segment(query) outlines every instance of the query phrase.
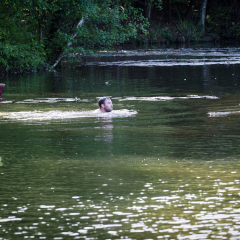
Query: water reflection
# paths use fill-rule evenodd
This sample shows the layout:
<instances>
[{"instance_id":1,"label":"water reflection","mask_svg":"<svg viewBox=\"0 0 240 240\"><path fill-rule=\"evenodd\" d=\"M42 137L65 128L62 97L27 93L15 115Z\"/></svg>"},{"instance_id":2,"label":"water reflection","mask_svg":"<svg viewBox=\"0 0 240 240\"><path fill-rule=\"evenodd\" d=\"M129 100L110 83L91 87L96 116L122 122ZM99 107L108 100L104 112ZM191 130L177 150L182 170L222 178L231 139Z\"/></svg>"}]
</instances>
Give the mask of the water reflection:
<instances>
[{"instance_id":1,"label":"water reflection","mask_svg":"<svg viewBox=\"0 0 240 240\"><path fill-rule=\"evenodd\" d=\"M101 123L101 126L99 127L100 131L100 133L96 136L95 141L99 143L101 146L100 151L106 153L112 153L113 131L113 126L112 122L113 122L112 118L106 117L100 117L99 119L98 117L98 122ZM108 144L105 144L106 143Z\"/></svg>"},{"instance_id":2,"label":"water reflection","mask_svg":"<svg viewBox=\"0 0 240 240\"><path fill-rule=\"evenodd\" d=\"M102 118L98 118L99 122L104 123L112 123L112 118L100 117ZM113 129L113 125L111 124L107 124L103 125L99 128L106 130L112 130Z\"/></svg>"}]
</instances>

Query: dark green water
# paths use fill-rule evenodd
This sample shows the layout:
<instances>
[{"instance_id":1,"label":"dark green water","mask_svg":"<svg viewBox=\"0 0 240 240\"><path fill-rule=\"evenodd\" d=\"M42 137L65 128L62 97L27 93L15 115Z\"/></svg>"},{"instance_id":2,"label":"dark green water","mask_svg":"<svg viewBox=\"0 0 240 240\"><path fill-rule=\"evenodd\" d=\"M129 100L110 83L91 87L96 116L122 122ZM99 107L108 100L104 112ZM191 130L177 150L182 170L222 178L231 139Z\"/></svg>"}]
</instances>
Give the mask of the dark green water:
<instances>
[{"instance_id":1,"label":"dark green water","mask_svg":"<svg viewBox=\"0 0 240 240\"><path fill-rule=\"evenodd\" d=\"M0 175L0 239L197 239L240 239L240 193L239 188L240 156L240 109L239 64L220 64L197 66L188 65L184 66L102 66L96 64L53 72L35 73L11 76L0 80L6 84L2 96L3 100L0 104L0 154L1 158ZM97 108L97 99L102 96L111 96L115 113L110 117L97 116L91 113Z\"/></svg>"}]
</instances>

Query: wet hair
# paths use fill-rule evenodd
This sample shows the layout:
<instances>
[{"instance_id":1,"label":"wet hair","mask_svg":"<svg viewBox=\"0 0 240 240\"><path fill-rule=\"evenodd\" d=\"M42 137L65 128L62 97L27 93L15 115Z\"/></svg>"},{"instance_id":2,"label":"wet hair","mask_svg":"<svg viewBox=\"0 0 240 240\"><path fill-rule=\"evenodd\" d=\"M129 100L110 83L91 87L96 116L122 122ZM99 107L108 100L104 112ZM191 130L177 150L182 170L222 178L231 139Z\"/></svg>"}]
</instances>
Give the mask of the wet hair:
<instances>
[{"instance_id":1,"label":"wet hair","mask_svg":"<svg viewBox=\"0 0 240 240\"><path fill-rule=\"evenodd\" d=\"M99 108L101 108L101 104L105 104L105 100L107 99L111 100L110 99L109 97L104 97L100 98L98 102Z\"/></svg>"}]
</instances>

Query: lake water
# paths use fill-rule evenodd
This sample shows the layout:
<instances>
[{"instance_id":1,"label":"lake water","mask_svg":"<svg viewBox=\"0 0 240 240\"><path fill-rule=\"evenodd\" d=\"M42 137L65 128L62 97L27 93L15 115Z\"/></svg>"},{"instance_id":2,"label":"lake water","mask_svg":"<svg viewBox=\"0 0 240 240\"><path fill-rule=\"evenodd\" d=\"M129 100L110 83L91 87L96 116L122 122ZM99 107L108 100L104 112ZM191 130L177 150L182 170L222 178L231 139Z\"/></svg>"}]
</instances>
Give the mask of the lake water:
<instances>
[{"instance_id":1,"label":"lake water","mask_svg":"<svg viewBox=\"0 0 240 240\"><path fill-rule=\"evenodd\" d=\"M0 184L0 239L240 239L240 233L240 109L240 65L237 53L229 56L225 52L218 54L182 54L169 51L161 54L130 55L98 56L92 59L85 59L85 64L76 64L76 68L66 68L61 71L44 72L10 76L0 80L5 84L0 105ZM97 101L100 96L110 96L114 105L114 111L109 114L96 114Z\"/></svg>"}]
</instances>

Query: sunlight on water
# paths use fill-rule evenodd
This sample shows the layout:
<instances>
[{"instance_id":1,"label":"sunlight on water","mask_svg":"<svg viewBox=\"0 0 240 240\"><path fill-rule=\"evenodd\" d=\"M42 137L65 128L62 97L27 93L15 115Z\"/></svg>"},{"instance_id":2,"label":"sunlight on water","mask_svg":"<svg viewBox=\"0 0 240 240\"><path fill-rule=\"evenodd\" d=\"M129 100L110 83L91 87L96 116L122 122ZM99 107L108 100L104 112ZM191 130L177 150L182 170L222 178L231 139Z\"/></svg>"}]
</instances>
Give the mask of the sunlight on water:
<instances>
[{"instance_id":1,"label":"sunlight on water","mask_svg":"<svg viewBox=\"0 0 240 240\"><path fill-rule=\"evenodd\" d=\"M15 235L30 238L37 232L44 239L47 235L48 227L55 231L55 237L73 236L77 239L99 239L99 235L104 235L104 239L110 239L114 236L119 239L164 239L168 238L175 239L232 239L240 237L240 212L239 208L240 200L238 171L231 170L239 165L237 164L226 168L221 161L201 164L191 162L161 161L155 162L150 158L147 165L143 164L139 170L143 173L147 170L153 176L162 176L158 179L153 177L151 182L142 180L138 182L132 182L134 189L126 182L121 185L122 178L116 177L114 184L107 176L99 176L97 187L88 189L89 194L62 196L59 191L61 197L53 206L46 203L50 203L47 197L40 200L41 204L36 206L37 210L36 215L39 219L25 226L24 219L25 213L30 215L35 203L31 203L26 206L18 206L18 211L13 211L11 216L0 219L2 233L5 234L13 228ZM125 171L135 171L137 167L126 162ZM2 205L1 210L8 211L9 205ZM92 170L98 175L100 174L94 166ZM14 227L7 225L10 221L15 223ZM115 188L119 188L119 192L111 191ZM89 183L85 180L80 185ZM177 173L170 176L170 172Z\"/></svg>"}]
</instances>

